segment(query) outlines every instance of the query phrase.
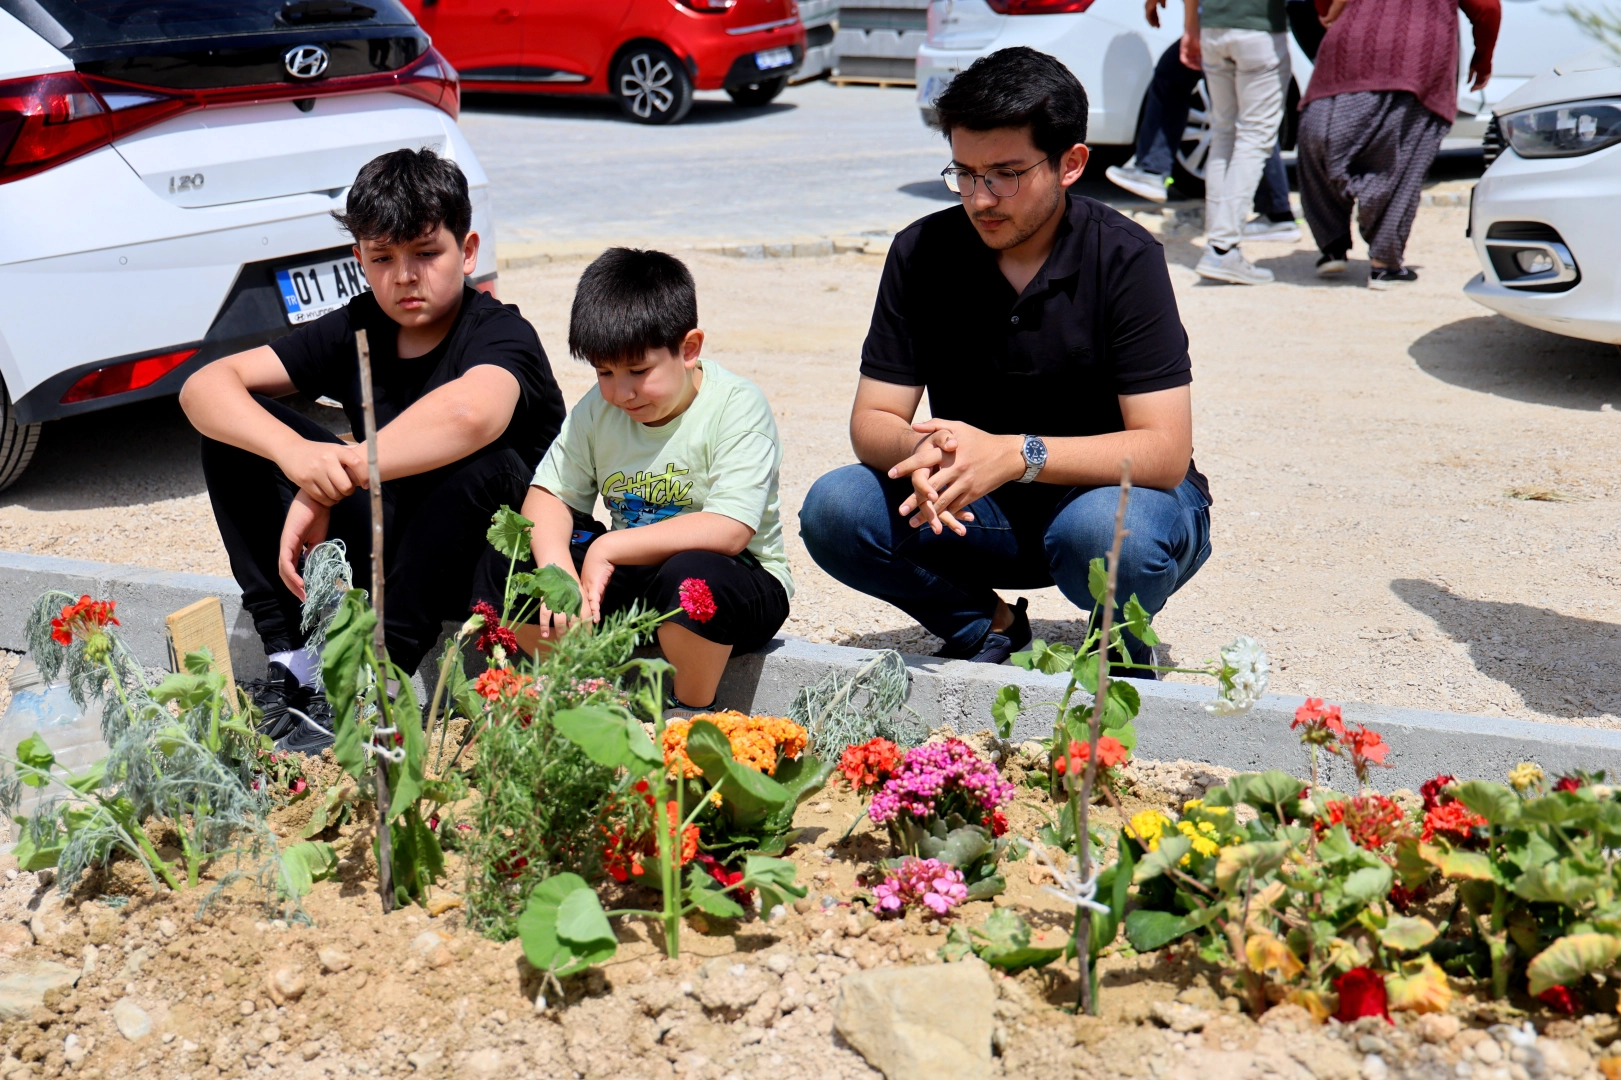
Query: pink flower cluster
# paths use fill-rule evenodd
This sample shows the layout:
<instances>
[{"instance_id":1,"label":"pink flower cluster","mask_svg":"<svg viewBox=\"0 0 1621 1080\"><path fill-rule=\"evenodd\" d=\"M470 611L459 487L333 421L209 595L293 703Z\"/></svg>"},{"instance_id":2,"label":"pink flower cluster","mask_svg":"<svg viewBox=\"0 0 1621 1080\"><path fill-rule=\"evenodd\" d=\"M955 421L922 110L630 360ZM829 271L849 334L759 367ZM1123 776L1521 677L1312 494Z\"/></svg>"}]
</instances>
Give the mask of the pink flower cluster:
<instances>
[{"instance_id":1,"label":"pink flower cluster","mask_svg":"<svg viewBox=\"0 0 1621 1080\"><path fill-rule=\"evenodd\" d=\"M987 817L1014 796L1014 786L1000 777L994 765L978 757L973 750L960 740L948 739L943 742L926 744L909 750L891 776L873 797L868 810L870 821L881 825L902 813L924 820L939 812L939 804L951 795L962 794L967 802L978 807Z\"/></svg>"},{"instance_id":2,"label":"pink flower cluster","mask_svg":"<svg viewBox=\"0 0 1621 1080\"><path fill-rule=\"evenodd\" d=\"M937 916L942 916L967 899L967 891L962 872L937 860L908 857L897 870L892 871L874 890L877 909L880 913L899 913L908 905L923 904Z\"/></svg>"}]
</instances>

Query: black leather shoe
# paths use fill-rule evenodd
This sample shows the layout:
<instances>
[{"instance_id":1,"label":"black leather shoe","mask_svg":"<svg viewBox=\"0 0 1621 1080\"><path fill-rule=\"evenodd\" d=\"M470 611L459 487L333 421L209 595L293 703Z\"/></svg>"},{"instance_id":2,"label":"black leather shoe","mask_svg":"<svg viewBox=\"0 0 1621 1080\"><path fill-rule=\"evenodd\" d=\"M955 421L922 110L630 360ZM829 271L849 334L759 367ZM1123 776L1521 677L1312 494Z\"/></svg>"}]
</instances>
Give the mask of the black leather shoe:
<instances>
[{"instance_id":1,"label":"black leather shoe","mask_svg":"<svg viewBox=\"0 0 1621 1080\"><path fill-rule=\"evenodd\" d=\"M1027 598L1020 598L1013 607L1013 621L1005 630L988 632L975 654L967 659L977 663L1006 664L1014 653L1022 651L1028 647L1032 639L1032 634L1027 613L1028 603Z\"/></svg>"}]
</instances>

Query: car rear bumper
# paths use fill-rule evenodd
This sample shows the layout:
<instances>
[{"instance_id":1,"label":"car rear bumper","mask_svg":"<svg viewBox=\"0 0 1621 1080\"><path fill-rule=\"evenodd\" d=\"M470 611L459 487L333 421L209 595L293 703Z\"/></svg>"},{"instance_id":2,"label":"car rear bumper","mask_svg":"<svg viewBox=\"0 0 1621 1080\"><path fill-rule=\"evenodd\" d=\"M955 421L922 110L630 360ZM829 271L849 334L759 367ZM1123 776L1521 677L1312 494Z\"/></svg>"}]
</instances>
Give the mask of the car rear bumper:
<instances>
[{"instance_id":1,"label":"car rear bumper","mask_svg":"<svg viewBox=\"0 0 1621 1080\"><path fill-rule=\"evenodd\" d=\"M789 49L792 55L792 63L787 66L781 66L763 70L757 64L758 51L751 51L737 57L724 77L721 88L728 90L760 83L766 80L790 77L799 70L803 62L805 51L802 43L783 46Z\"/></svg>"},{"instance_id":2,"label":"car rear bumper","mask_svg":"<svg viewBox=\"0 0 1621 1080\"><path fill-rule=\"evenodd\" d=\"M1621 217L1614 210L1621 201L1621 146L1578 158L1527 160L1510 151L1498 158L1472 192L1470 232L1483 271L1463 287L1465 294L1480 304L1526 325L1572 337L1621 344ZM1493 259L1491 247L1514 242L1508 238L1528 224L1544 225L1574 259L1574 281L1531 288L1504 279Z\"/></svg>"}]
</instances>

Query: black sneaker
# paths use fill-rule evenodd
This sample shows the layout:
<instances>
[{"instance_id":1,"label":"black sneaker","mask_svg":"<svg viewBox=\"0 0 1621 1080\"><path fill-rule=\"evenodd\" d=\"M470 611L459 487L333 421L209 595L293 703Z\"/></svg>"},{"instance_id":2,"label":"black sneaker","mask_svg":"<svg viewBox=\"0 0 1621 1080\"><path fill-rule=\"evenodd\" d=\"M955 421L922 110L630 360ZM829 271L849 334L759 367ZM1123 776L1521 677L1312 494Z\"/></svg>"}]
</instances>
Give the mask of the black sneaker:
<instances>
[{"instance_id":1,"label":"black sneaker","mask_svg":"<svg viewBox=\"0 0 1621 1080\"><path fill-rule=\"evenodd\" d=\"M274 740L278 740L293 732L300 722L289 713L293 708L306 713L311 692L300 684L296 676L281 663L270 662L265 679L244 681L244 687L263 714L258 731Z\"/></svg>"},{"instance_id":2,"label":"black sneaker","mask_svg":"<svg viewBox=\"0 0 1621 1080\"><path fill-rule=\"evenodd\" d=\"M287 734L276 740L275 745L278 750L317 756L335 741L331 708L323 695L317 695L311 692L312 698L308 712L290 707L287 712L294 724Z\"/></svg>"},{"instance_id":3,"label":"black sneaker","mask_svg":"<svg viewBox=\"0 0 1621 1080\"><path fill-rule=\"evenodd\" d=\"M1344 254L1325 253L1316 261L1316 274L1320 277L1330 277L1342 274L1347 270L1348 266L1347 260Z\"/></svg>"},{"instance_id":4,"label":"black sneaker","mask_svg":"<svg viewBox=\"0 0 1621 1080\"><path fill-rule=\"evenodd\" d=\"M1419 276L1411 268L1403 267L1396 268L1384 267L1376 267L1371 269L1368 281L1368 287L1372 289L1383 289L1416 282Z\"/></svg>"},{"instance_id":5,"label":"black sneaker","mask_svg":"<svg viewBox=\"0 0 1621 1080\"><path fill-rule=\"evenodd\" d=\"M1032 640L1032 633L1027 614L1028 600L1021 597L1013 607L1013 621L1004 631L989 631L979 646L977 653L968 659L977 663L1006 664L1012 655L1027 648Z\"/></svg>"}]
</instances>

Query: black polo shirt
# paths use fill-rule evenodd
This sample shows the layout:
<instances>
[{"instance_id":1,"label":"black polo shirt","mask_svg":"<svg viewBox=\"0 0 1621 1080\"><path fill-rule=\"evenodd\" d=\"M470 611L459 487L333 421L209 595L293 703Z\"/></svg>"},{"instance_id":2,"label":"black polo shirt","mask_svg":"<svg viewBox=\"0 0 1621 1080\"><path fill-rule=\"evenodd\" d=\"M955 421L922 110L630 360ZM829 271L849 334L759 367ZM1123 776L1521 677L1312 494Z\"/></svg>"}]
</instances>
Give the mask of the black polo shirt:
<instances>
[{"instance_id":1,"label":"black polo shirt","mask_svg":"<svg viewBox=\"0 0 1621 1080\"><path fill-rule=\"evenodd\" d=\"M1049 258L1021 295L1014 291L962 208L952 207L916 221L895 237L883 272L869 332L862 350L861 375L892 384L927 387L933 416L960 420L992 433L1067 437L1105 434L1125 430L1117 396L1155 392L1192 383L1187 334L1181 324L1161 245L1144 228L1100 202L1071 193ZM1209 498L1208 483L1190 462L1188 477Z\"/></svg>"}]
</instances>

